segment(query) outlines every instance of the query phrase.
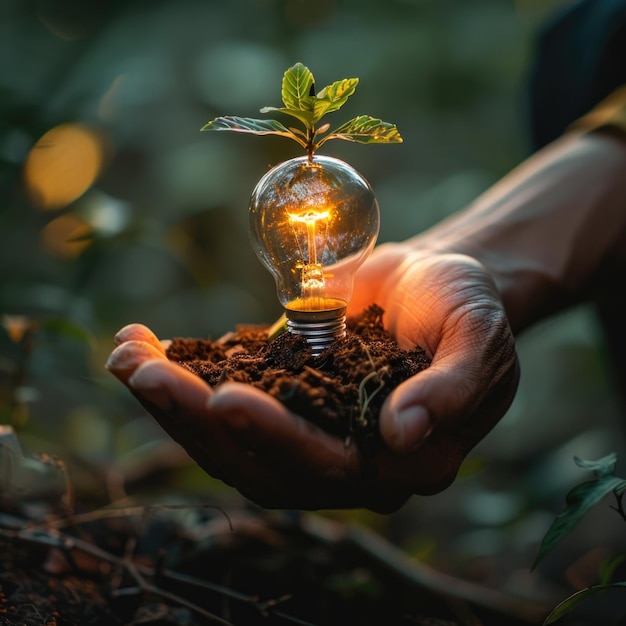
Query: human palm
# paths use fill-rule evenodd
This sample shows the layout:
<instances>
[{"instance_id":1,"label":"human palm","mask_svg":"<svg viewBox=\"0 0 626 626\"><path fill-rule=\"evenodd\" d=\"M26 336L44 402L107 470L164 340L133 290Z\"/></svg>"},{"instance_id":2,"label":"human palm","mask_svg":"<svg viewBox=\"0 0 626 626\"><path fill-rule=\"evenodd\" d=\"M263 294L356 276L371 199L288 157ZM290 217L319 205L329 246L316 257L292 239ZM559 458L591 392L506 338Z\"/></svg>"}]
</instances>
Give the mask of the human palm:
<instances>
[{"instance_id":1,"label":"human palm","mask_svg":"<svg viewBox=\"0 0 626 626\"><path fill-rule=\"evenodd\" d=\"M345 442L287 410L278 400L249 385L230 382L213 389L195 375L167 359L163 345L147 327L134 323L121 330L107 365L169 433L207 473L226 482L252 501L264 507L309 509L366 507L382 513L397 510L413 494L429 494L443 490L453 481L465 456L489 431L507 410L518 386L519 370L513 338L495 286L486 270L472 258L460 255L419 253L402 244L389 244L379 247L358 273L349 315L375 302L384 309L384 322L404 349L420 345L432 356L432 365L397 387L389 396L380 414L381 434L387 445L373 457L363 456L354 442Z\"/></svg>"}]
</instances>

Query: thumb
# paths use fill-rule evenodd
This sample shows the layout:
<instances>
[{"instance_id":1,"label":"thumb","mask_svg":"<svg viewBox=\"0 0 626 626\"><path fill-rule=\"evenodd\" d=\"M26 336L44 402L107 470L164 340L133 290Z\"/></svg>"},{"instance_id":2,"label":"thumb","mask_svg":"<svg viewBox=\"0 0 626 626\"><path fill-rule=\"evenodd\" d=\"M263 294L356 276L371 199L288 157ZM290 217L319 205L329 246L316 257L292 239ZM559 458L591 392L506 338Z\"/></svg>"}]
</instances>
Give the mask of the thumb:
<instances>
[{"instance_id":1,"label":"thumb","mask_svg":"<svg viewBox=\"0 0 626 626\"><path fill-rule=\"evenodd\" d=\"M399 385L388 397L381 411L380 424L381 435L386 444L393 450L397 452L408 452L417 448L431 433L435 419L442 419L444 414L443 407L438 406L437 398L447 398L450 388L449 377L437 370L436 366L431 366ZM450 410L450 402L446 399L447 409Z\"/></svg>"},{"instance_id":2,"label":"thumb","mask_svg":"<svg viewBox=\"0 0 626 626\"><path fill-rule=\"evenodd\" d=\"M519 378L519 366L516 356L495 370L483 369L457 363L446 364L445 360L436 363L401 384L391 393L381 411L380 428L382 438L389 447L396 452L405 453L416 449L436 430L456 431L448 437L463 440L463 447L469 450L485 436L509 408L515 394Z\"/></svg>"}]
</instances>

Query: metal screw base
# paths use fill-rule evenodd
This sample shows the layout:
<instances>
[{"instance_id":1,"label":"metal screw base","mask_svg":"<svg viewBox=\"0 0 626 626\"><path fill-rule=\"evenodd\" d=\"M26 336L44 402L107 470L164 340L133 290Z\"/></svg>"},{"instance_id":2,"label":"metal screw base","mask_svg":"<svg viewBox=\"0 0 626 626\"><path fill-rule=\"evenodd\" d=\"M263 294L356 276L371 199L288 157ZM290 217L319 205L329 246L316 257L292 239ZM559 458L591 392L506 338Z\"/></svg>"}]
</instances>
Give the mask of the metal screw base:
<instances>
[{"instance_id":1,"label":"metal screw base","mask_svg":"<svg viewBox=\"0 0 626 626\"><path fill-rule=\"evenodd\" d=\"M331 346L337 340L346 336L346 319L345 315L346 307L341 308L327 311L300 311L286 310L287 318L287 328L289 332L304 337L309 345L313 356L317 356L325 349Z\"/></svg>"}]
</instances>

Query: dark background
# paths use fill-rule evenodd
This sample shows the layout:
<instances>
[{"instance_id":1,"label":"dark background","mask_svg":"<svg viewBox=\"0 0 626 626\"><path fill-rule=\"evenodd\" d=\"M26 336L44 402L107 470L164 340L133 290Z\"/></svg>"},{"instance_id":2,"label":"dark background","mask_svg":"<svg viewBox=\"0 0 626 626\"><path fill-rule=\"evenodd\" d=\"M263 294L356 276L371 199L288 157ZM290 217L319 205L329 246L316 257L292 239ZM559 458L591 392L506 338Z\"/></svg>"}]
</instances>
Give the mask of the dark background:
<instances>
[{"instance_id":1,"label":"dark background","mask_svg":"<svg viewBox=\"0 0 626 626\"><path fill-rule=\"evenodd\" d=\"M538 25L562 2L543 0L318 0L173 0L86 2L63 0L0 0L0 313L5 316L0 338L0 423L14 425L26 454L44 451L68 460L77 487L103 492L103 468L116 468L131 484L155 468L168 470L163 490L212 494L229 492L194 468L104 367L116 329L130 322L144 322L160 336L218 337L237 323L271 323L280 312L271 278L250 249L247 232L247 201L256 182L269 166L298 153L299 147L286 139L199 132L216 115L260 116L259 107L279 104L283 70L300 60L314 72L318 88L341 78L360 77L358 89L342 110L327 118L333 125L364 113L398 124L404 144L374 147L330 141L321 151L349 161L374 186L382 211L381 241L400 240L462 208L530 153L525 86ZM459 481L445 493L431 498L415 498L396 516L375 516L360 511L333 515L371 525L411 553L441 569L525 596L546 591L546 582L529 572L538 541L562 507L565 492L587 475L572 462L573 454L590 459L623 449L619 409L604 355L603 339L591 310L584 307L534 328L518 342L523 372L520 393L506 418L469 459ZM563 547L563 560L546 560L545 570L564 584L564 567L583 558L599 561L621 527L615 513L599 514Z\"/></svg>"}]
</instances>

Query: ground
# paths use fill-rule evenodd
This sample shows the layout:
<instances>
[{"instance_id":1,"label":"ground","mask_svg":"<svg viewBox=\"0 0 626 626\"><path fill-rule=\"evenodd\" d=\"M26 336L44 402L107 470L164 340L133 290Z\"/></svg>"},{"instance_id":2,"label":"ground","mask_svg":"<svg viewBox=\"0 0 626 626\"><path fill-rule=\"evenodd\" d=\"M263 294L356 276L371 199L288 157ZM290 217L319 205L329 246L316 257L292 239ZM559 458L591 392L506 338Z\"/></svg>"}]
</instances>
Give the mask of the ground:
<instances>
[{"instance_id":1,"label":"ground","mask_svg":"<svg viewBox=\"0 0 626 626\"><path fill-rule=\"evenodd\" d=\"M262 510L236 495L206 503L175 494L174 504L145 505L137 495L126 503L111 505L83 500L69 489L62 495L40 493L34 500L18 493L0 494L0 626L202 626L206 624L259 625L286 624L310 625L516 626L539 625L549 607L536 606L427 569L378 535L313 513ZM304 341L286 332L269 342L266 329L242 326L219 341L180 338L173 340L167 354L215 386L229 379L249 383L272 394L292 410L341 437L354 437L366 454L383 445L377 434L377 417L382 403L396 385L431 364L423 349L401 350L382 326L383 311L374 305L358 318L348 320L347 336L317 357L312 357Z\"/></svg>"},{"instance_id":2,"label":"ground","mask_svg":"<svg viewBox=\"0 0 626 626\"><path fill-rule=\"evenodd\" d=\"M5 626L149 626L227 624L247 626L283 624L318 625L509 626L540 624L538 611L458 581L446 580L414 563L375 534L351 529L313 514L263 511L242 503L223 508L200 504L168 506L106 508L69 516L42 507L41 501L35 508L46 516L37 520L26 517L33 504L3 502L12 512L0 514L0 625Z\"/></svg>"}]
</instances>

